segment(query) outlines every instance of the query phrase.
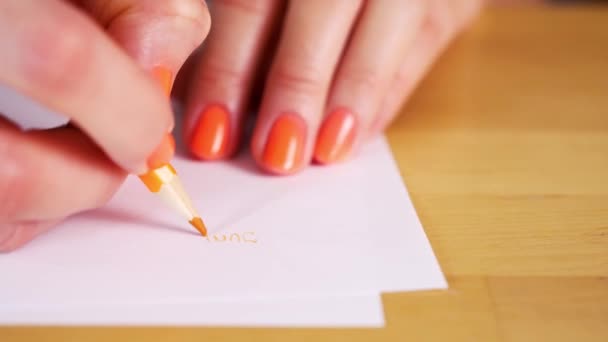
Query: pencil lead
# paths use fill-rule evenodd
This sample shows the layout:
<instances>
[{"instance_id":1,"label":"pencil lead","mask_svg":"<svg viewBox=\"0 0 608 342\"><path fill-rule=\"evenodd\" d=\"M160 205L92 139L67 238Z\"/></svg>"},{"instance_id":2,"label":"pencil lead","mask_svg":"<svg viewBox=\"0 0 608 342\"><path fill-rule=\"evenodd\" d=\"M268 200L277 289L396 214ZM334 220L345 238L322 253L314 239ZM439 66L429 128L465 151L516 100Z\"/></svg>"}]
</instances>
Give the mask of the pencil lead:
<instances>
[{"instance_id":1,"label":"pencil lead","mask_svg":"<svg viewBox=\"0 0 608 342\"><path fill-rule=\"evenodd\" d=\"M193 219L189 221L190 224L200 232L203 236L207 236L207 229L204 223L200 217L194 217Z\"/></svg>"}]
</instances>

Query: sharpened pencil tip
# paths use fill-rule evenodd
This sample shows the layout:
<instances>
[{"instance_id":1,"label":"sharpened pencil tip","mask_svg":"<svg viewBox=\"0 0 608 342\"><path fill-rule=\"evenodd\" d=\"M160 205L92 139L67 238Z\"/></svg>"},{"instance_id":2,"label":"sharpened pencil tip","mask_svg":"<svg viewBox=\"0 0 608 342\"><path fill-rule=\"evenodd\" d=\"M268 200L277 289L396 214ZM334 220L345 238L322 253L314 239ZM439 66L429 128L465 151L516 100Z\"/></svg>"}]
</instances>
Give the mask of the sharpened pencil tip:
<instances>
[{"instance_id":1,"label":"sharpened pencil tip","mask_svg":"<svg viewBox=\"0 0 608 342\"><path fill-rule=\"evenodd\" d=\"M192 226L198 230L203 236L207 236L207 229L204 223L200 217L196 217L189 221L189 222Z\"/></svg>"}]
</instances>

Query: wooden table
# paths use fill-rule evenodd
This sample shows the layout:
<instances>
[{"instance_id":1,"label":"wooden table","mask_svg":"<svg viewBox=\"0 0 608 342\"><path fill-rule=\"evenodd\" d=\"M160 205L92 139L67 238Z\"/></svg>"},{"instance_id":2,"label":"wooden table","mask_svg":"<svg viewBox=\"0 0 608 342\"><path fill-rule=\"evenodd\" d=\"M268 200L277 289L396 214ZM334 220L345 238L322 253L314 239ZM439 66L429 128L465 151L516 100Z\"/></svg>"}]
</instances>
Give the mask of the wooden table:
<instances>
[{"instance_id":1,"label":"wooden table","mask_svg":"<svg viewBox=\"0 0 608 342\"><path fill-rule=\"evenodd\" d=\"M448 291L393 294L384 296L387 324L385 329L274 329L140 328L95 329L77 328L0 328L0 341L178 341L225 341L248 340L273 341L608 341L608 8L575 8L558 10L492 11L483 16L474 28L453 45L405 108L405 112L389 131L389 138L416 207L450 284Z\"/></svg>"}]
</instances>

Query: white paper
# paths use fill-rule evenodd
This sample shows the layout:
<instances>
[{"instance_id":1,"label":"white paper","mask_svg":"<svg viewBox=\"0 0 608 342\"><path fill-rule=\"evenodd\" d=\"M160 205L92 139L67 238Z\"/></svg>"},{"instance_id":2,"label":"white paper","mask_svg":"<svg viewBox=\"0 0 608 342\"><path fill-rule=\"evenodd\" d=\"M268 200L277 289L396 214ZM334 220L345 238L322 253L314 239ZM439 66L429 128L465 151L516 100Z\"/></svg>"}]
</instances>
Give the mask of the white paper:
<instances>
[{"instance_id":1,"label":"white paper","mask_svg":"<svg viewBox=\"0 0 608 342\"><path fill-rule=\"evenodd\" d=\"M135 179L131 179L105 208L72 218L53 231L14 253L0 257L0 274L6 275L0 286L0 302L10 306L36 303L42 307L84 302L163 302L172 303L213 298L268 298L303 295L327 296L443 288L446 283L403 185L384 138L369 145L361 156L349 163L331 168L312 168L296 176L279 178L260 175L246 156L231 164L220 163L206 164L178 158L174 164L211 230L210 239L202 238L176 215L172 214Z\"/></svg>"},{"instance_id":2,"label":"white paper","mask_svg":"<svg viewBox=\"0 0 608 342\"><path fill-rule=\"evenodd\" d=\"M201 238L145 190L136 179L131 179L106 208L72 218L59 228L15 253L0 256L0 324L172 325L303 326L380 326L384 323L380 298L376 295L360 296L361 290L372 292L444 288L446 284L407 195L384 140L380 139L367 149L365 154L349 164L322 170L313 168L295 177L282 178L262 176L246 156L230 164L203 164L182 159L175 164L188 190L216 235L208 240ZM64 124L68 120L3 88L0 92L0 109L23 128L48 128Z\"/></svg>"},{"instance_id":3,"label":"white paper","mask_svg":"<svg viewBox=\"0 0 608 342\"><path fill-rule=\"evenodd\" d=\"M49 307L36 306L28 308L24 307L0 308L0 325L25 325L116 326L219 326L246 327L383 327L385 322L381 298L377 295L364 295L366 296L338 297L285 298L258 300L220 301L211 300L199 303L165 304L99 305L88 305L84 303L75 306Z\"/></svg>"}]
</instances>

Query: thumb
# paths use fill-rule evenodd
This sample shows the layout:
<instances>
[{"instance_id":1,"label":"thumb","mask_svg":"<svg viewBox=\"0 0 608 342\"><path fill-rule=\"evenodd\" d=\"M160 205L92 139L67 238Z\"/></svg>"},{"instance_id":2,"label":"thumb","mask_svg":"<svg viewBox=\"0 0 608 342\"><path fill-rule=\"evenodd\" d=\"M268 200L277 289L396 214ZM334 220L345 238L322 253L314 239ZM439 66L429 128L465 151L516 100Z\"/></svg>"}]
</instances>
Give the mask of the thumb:
<instances>
[{"instance_id":1,"label":"thumb","mask_svg":"<svg viewBox=\"0 0 608 342\"><path fill-rule=\"evenodd\" d=\"M153 74L168 93L170 92L175 76L190 55L203 41L209 32L211 20L204 1L198 0L85 0L81 3L85 8L106 30L109 35L140 65L146 70Z\"/></svg>"}]
</instances>

